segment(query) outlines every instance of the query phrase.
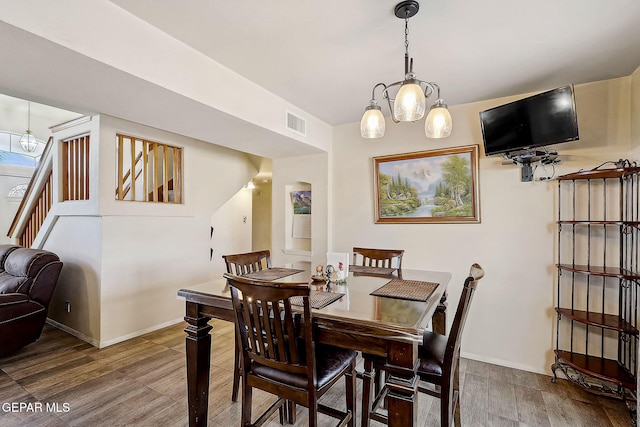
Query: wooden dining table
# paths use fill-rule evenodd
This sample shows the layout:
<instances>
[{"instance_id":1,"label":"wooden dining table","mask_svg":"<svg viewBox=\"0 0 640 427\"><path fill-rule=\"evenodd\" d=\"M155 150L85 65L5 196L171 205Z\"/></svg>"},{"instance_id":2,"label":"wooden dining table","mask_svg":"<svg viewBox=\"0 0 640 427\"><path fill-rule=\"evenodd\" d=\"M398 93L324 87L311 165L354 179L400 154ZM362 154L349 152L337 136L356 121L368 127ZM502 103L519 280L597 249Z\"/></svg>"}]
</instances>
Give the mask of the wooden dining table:
<instances>
[{"instance_id":1,"label":"wooden dining table","mask_svg":"<svg viewBox=\"0 0 640 427\"><path fill-rule=\"evenodd\" d=\"M388 424L393 427L411 427L417 425L417 397L418 378L416 374L418 358L418 345L422 339L422 332L433 318L433 331L444 334L445 324L446 291L451 275L447 272L405 269L389 272L380 269L381 275L375 270L352 267L344 283L329 283L311 280L310 262L303 262L288 266L302 271L277 279L277 281L298 282L309 281L312 291L331 292L343 295L325 307L312 310L316 342L347 348L386 358ZM220 319L234 322L234 316L229 288L224 277L181 290L177 294L186 302L186 358L189 426L207 426L210 362L212 344L210 319ZM405 299L401 295L396 297L375 296L370 294L393 280L394 284L419 286L425 282L432 284L430 296L424 301ZM362 425L368 425L369 420L365 420Z\"/></svg>"}]
</instances>

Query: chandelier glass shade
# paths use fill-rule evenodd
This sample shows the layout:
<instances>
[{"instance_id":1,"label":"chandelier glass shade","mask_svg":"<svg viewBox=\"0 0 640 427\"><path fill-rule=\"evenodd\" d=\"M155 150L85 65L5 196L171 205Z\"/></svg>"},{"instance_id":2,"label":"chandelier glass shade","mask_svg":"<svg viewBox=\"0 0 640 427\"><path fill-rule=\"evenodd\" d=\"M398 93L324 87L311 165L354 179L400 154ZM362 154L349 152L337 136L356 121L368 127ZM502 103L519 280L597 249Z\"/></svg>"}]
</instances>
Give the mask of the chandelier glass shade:
<instances>
[{"instance_id":1,"label":"chandelier glass shade","mask_svg":"<svg viewBox=\"0 0 640 427\"><path fill-rule=\"evenodd\" d=\"M34 151L37 147L37 141L35 137L32 133L30 129L30 100L28 103L28 124L27 129L20 139L19 142L23 150L30 153Z\"/></svg>"},{"instance_id":2,"label":"chandelier glass shade","mask_svg":"<svg viewBox=\"0 0 640 427\"><path fill-rule=\"evenodd\" d=\"M442 99L438 99L434 105L432 105L425 121L425 133L428 138L443 138L448 136L451 134L452 126L452 119L446 105Z\"/></svg>"},{"instance_id":3,"label":"chandelier glass shade","mask_svg":"<svg viewBox=\"0 0 640 427\"><path fill-rule=\"evenodd\" d=\"M32 131L28 130L21 136L19 142L23 150L30 153L34 151L37 147L37 141L35 137L31 132Z\"/></svg>"},{"instance_id":4,"label":"chandelier glass shade","mask_svg":"<svg viewBox=\"0 0 640 427\"><path fill-rule=\"evenodd\" d=\"M416 79L406 79L400 88L395 98L394 103L393 112L395 120L399 121L410 122L419 120L424 116L426 105L426 99L421 86L417 83L410 81Z\"/></svg>"},{"instance_id":5,"label":"chandelier glass shade","mask_svg":"<svg viewBox=\"0 0 640 427\"><path fill-rule=\"evenodd\" d=\"M379 138L383 136L385 131L385 121L380 106L378 106L376 101L373 100L365 110L365 112L361 120L361 135L366 138Z\"/></svg>"},{"instance_id":6,"label":"chandelier glass shade","mask_svg":"<svg viewBox=\"0 0 640 427\"><path fill-rule=\"evenodd\" d=\"M429 110L425 123L425 135L430 138L443 138L451 135L452 125L452 120L446 104L440 97L440 88L436 83L424 81L417 79L413 71L413 58L409 58L408 47L408 19L418 13L419 6L418 2L409 0L397 4L395 8L395 16L405 20L405 80L390 84L380 83L376 84L372 91L372 99L367 107L361 121L361 137L366 138L379 138L384 136L385 126L385 120L375 95L376 89L381 88L381 97L387 101L393 122L414 122L422 119L425 115L428 98L435 94L436 101ZM394 90L398 91L393 95Z\"/></svg>"}]
</instances>

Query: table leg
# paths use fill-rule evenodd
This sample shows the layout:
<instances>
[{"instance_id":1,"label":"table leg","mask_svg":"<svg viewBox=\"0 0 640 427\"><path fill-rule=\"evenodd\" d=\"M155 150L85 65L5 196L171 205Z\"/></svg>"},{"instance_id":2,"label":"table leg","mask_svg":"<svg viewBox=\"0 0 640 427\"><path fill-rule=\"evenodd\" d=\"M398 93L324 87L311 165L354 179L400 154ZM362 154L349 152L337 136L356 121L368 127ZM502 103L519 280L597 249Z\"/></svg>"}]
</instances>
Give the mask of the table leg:
<instances>
[{"instance_id":1,"label":"table leg","mask_svg":"<svg viewBox=\"0 0 640 427\"><path fill-rule=\"evenodd\" d=\"M209 318L199 315L201 306L197 303L187 302L185 321L189 324L185 330L187 334L186 341L186 356L189 426L191 427L207 425L209 379L210 371L211 336L209 331L213 328L208 324Z\"/></svg>"},{"instance_id":2,"label":"table leg","mask_svg":"<svg viewBox=\"0 0 640 427\"><path fill-rule=\"evenodd\" d=\"M389 352L387 366L388 371L387 378L387 382L388 392L387 396L388 424L391 427L413 427L417 425L418 378L416 374L418 364L417 357L417 343L411 343L391 342L389 345Z\"/></svg>"},{"instance_id":3,"label":"table leg","mask_svg":"<svg viewBox=\"0 0 640 427\"><path fill-rule=\"evenodd\" d=\"M373 376L374 378L373 367L373 361L369 358L364 359L363 385L362 392L363 399L362 399L361 422L361 427L370 427L370 416L372 409L372 402L375 398Z\"/></svg>"}]
</instances>

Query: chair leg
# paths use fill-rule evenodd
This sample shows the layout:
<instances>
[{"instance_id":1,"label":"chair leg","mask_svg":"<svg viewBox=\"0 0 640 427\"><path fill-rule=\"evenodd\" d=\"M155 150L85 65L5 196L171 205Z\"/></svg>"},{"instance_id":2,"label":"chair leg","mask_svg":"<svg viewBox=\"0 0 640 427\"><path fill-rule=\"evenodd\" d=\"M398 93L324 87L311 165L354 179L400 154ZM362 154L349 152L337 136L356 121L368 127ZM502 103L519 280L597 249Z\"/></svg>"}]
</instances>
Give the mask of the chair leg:
<instances>
[{"instance_id":1,"label":"chair leg","mask_svg":"<svg viewBox=\"0 0 640 427\"><path fill-rule=\"evenodd\" d=\"M308 427L315 427L318 425L317 414L318 416L317 403L317 396L312 393L309 394L308 417Z\"/></svg>"},{"instance_id":2,"label":"chair leg","mask_svg":"<svg viewBox=\"0 0 640 427\"><path fill-rule=\"evenodd\" d=\"M453 395L454 415L454 425L461 426L461 418L460 411L461 401L459 373L459 367L460 361L459 356L455 362L454 372L453 391L452 395Z\"/></svg>"},{"instance_id":3,"label":"chair leg","mask_svg":"<svg viewBox=\"0 0 640 427\"><path fill-rule=\"evenodd\" d=\"M347 412L351 412L351 418L347 425L350 427L355 427L356 407L356 365L354 360L351 366L351 370L345 374L346 407Z\"/></svg>"},{"instance_id":4,"label":"chair leg","mask_svg":"<svg viewBox=\"0 0 640 427\"><path fill-rule=\"evenodd\" d=\"M382 387L383 379L382 381L382 376L383 374L381 370L376 368L374 372L374 389L376 397L380 392Z\"/></svg>"},{"instance_id":5,"label":"chair leg","mask_svg":"<svg viewBox=\"0 0 640 427\"><path fill-rule=\"evenodd\" d=\"M372 381L373 373L373 361L365 357L364 364L363 380L362 399L361 427L369 427L370 423L370 415L372 408L372 402L374 390L374 385Z\"/></svg>"},{"instance_id":6,"label":"chair leg","mask_svg":"<svg viewBox=\"0 0 640 427\"><path fill-rule=\"evenodd\" d=\"M297 415L296 412L296 403L292 401L287 401L286 405L287 415L287 422L290 424L295 424Z\"/></svg>"},{"instance_id":7,"label":"chair leg","mask_svg":"<svg viewBox=\"0 0 640 427\"><path fill-rule=\"evenodd\" d=\"M451 412L451 407L453 395L453 391L450 385L446 384L442 386L441 391L440 401L441 409L440 413L441 417L441 427L449 427L452 425Z\"/></svg>"},{"instance_id":8,"label":"chair leg","mask_svg":"<svg viewBox=\"0 0 640 427\"><path fill-rule=\"evenodd\" d=\"M375 391L374 397L377 398L380 394L385 386L386 380L386 373L383 368L384 368L384 362L375 362L374 365L374 393ZM382 408L386 408L386 398L381 405Z\"/></svg>"},{"instance_id":9,"label":"chair leg","mask_svg":"<svg viewBox=\"0 0 640 427\"><path fill-rule=\"evenodd\" d=\"M248 386L243 377L242 409L242 426L251 426L252 399L252 387Z\"/></svg>"},{"instance_id":10,"label":"chair leg","mask_svg":"<svg viewBox=\"0 0 640 427\"><path fill-rule=\"evenodd\" d=\"M242 357L240 345L236 336L234 339L235 350L233 375L232 396L231 400L234 402L237 402L240 384L241 370L242 363L241 359Z\"/></svg>"},{"instance_id":11,"label":"chair leg","mask_svg":"<svg viewBox=\"0 0 640 427\"><path fill-rule=\"evenodd\" d=\"M279 407L279 421L280 425L284 425L285 417L285 411L288 406L286 404L284 405Z\"/></svg>"}]
</instances>

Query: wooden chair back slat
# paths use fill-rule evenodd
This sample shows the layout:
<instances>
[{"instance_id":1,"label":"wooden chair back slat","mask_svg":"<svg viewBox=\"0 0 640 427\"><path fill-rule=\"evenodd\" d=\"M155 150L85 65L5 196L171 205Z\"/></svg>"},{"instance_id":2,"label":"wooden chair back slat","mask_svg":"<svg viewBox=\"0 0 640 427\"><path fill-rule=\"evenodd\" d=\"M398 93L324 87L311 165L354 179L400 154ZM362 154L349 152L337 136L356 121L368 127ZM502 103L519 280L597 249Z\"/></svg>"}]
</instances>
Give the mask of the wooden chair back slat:
<instances>
[{"instance_id":1,"label":"wooden chair back slat","mask_svg":"<svg viewBox=\"0 0 640 427\"><path fill-rule=\"evenodd\" d=\"M358 265L382 268L394 268L401 269L404 250L390 249L383 249L367 248L353 247L353 265Z\"/></svg>"},{"instance_id":2,"label":"wooden chair back slat","mask_svg":"<svg viewBox=\"0 0 640 427\"><path fill-rule=\"evenodd\" d=\"M265 269L271 268L270 250L262 250L247 253L224 255L222 257L225 262L227 272L238 276Z\"/></svg>"}]
</instances>

